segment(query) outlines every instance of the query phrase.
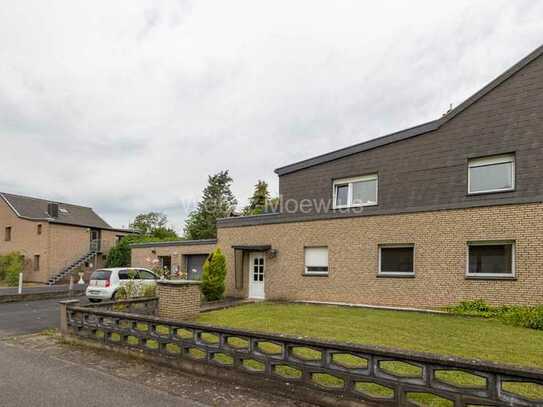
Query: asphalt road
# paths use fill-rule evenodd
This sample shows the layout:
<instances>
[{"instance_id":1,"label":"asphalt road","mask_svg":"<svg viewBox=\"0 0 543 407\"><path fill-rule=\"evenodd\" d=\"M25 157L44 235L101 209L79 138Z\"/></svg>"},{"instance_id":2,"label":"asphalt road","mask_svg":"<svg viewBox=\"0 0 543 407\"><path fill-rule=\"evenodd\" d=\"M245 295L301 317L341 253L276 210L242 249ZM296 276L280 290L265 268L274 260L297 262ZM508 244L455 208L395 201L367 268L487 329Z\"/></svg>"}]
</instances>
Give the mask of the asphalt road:
<instances>
[{"instance_id":1,"label":"asphalt road","mask_svg":"<svg viewBox=\"0 0 543 407\"><path fill-rule=\"evenodd\" d=\"M1 405L5 407L24 407L29 406L52 407L96 407L100 406L131 407L144 407L155 406L166 407L205 406L193 400L169 394L163 391L92 369L84 365L50 357L46 354L26 350L0 341L0 383Z\"/></svg>"},{"instance_id":2,"label":"asphalt road","mask_svg":"<svg viewBox=\"0 0 543 407\"><path fill-rule=\"evenodd\" d=\"M49 300L8 303L0 304L0 338L2 337L33 333L42 331L51 328L57 328L59 325L59 307L58 303L61 299L53 299ZM76 297L83 302L87 302L85 297Z\"/></svg>"}]
</instances>

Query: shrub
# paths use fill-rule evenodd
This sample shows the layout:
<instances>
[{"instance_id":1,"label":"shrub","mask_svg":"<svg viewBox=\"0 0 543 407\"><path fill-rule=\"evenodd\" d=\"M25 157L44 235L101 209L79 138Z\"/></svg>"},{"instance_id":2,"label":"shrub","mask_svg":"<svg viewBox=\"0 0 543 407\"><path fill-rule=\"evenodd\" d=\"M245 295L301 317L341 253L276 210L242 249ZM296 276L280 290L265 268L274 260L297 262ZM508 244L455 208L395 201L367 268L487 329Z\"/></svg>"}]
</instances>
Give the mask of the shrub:
<instances>
[{"instance_id":1,"label":"shrub","mask_svg":"<svg viewBox=\"0 0 543 407\"><path fill-rule=\"evenodd\" d=\"M19 275L23 270L24 266L24 262L23 257L17 252L13 252L4 256L0 256L0 277L6 281L9 286L17 286L19 279Z\"/></svg>"},{"instance_id":2,"label":"shrub","mask_svg":"<svg viewBox=\"0 0 543 407\"><path fill-rule=\"evenodd\" d=\"M449 312L460 315L469 315L485 317L490 317L495 316L497 310L488 305L483 299L475 299L477 300L463 301L457 305L446 308Z\"/></svg>"},{"instance_id":3,"label":"shrub","mask_svg":"<svg viewBox=\"0 0 543 407\"><path fill-rule=\"evenodd\" d=\"M202 292L208 302L222 299L225 291L225 278L227 270L226 267L226 259L218 247L208 258L205 262L203 266L202 282L201 286Z\"/></svg>"},{"instance_id":4,"label":"shrub","mask_svg":"<svg viewBox=\"0 0 543 407\"><path fill-rule=\"evenodd\" d=\"M488 318L494 318L506 324L521 327L533 329L543 330L543 305L533 307L521 306L510 306L490 307L484 300L480 300L465 301L453 306L446 308L450 312L459 315L478 316Z\"/></svg>"}]
</instances>

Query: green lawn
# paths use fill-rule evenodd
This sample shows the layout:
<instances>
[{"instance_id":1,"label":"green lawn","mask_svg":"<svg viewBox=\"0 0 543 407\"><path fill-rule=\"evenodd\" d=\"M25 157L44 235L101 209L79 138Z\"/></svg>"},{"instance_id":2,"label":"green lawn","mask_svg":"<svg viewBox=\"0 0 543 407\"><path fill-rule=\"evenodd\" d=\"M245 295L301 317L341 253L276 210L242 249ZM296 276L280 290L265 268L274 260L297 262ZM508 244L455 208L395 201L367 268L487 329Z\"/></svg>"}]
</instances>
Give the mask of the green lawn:
<instances>
[{"instance_id":1,"label":"green lawn","mask_svg":"<svg viewBox=\"0 0 543 407\"><path fill-rule=\"evenodd\" d=\"M495 320L479 318L332 306L297 304L257 303L201 314L197 322L211 325L313 338L358 344L373 345L431 353L449 356L458 356L469 359L479 359L529 367L543 368L543 331L539 331L505 325ZM461 372L440 372L440 379L453 383L474 387L484 386L486 380ZM535 399L543 399L543 386L528 384L504 383L504 389ZM419 368L401 363L387 362L382 368L400 375L419 375ZM450 406L448 402L423 394L409 394L411 400L426 406ZM361 384L360 389L372 395L386 397L390 396L390 390L369 384ZM316 377L315 382L330 387L343 385L332 377ZM342 355L344 365L364 366L364 362L351 356ZM318 358L311 349L300 349L299 354L308 358ZM296 376L287 365L277 371L285 377ZM248 360L248 367L258 370L257 365ZM269 352L274 352L270 344L262 344Z\"/></svg>"},{"instance_id":2,"label":"green lawn","mask_svg":"<svg viewBox=\"0 0 543 407\"><path fill-rule=\"evenodd\" d=\"M446 355L457 356L470 359L474 358L524 366L543 368L543 331L508 326L494 320L480 318L368 309L318 305L257 303L201 314L197 322L206 324L289 335L310 337L341 342L381 346Z\"/></svg>"}]
</instances>

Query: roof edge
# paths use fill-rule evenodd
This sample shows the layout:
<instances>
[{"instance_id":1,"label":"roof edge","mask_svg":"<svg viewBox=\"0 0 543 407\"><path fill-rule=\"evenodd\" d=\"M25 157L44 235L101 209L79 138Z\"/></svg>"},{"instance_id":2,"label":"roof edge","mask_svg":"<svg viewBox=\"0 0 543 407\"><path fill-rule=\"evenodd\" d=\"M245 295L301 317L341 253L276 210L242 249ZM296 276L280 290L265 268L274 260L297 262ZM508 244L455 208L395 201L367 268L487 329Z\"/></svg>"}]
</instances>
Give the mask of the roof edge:
<instances>
[{"instance_id":1,"label":"roof edge","mask_svg":"<svg viewBox=\"0 0 543 407\"><path fill-rule=\"evenodd\" d=\"M139 248L162 247L186 246L201 245L208 245L217 243L217 239L200 239L198 240L188 240L166 241L148 242L138 243L134 243L129 245L130 248Z\"/></svg>"},{"instance_id":2,"label":"roof edge","mask_svg":"<svg viewBox=\"0 0 543 407\"><path fill-rule=\"evenodd\" d=\"M523 58L478 91L469 97L441 118L396 132L392 133L363 142L316 156L284 166L277 168L274 172L280 176L284 175L351 155L428 133L436 130L465 110L510 78L536 59L543 55L543 44Z\"/></svg>"}]
</instances>

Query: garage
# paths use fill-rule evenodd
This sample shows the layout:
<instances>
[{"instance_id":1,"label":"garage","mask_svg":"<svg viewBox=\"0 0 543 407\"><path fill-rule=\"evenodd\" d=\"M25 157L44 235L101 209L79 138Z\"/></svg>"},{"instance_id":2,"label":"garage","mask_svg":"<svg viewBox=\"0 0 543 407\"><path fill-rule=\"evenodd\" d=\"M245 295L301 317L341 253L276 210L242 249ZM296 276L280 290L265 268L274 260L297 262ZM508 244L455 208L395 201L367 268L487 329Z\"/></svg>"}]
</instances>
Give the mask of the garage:
<instances>
[{"instance_id":1,"label":"garage","mask_svg":"<svg viewBox=\"0 0 543 407\"><path fill-rule=\"evenodd\" d=\"M192 280L201 280L202 277L203 265L208 256L207 254L197 254L193 255L186 255L186 261L187 279Z\"/></svg>"}]
</instances>

